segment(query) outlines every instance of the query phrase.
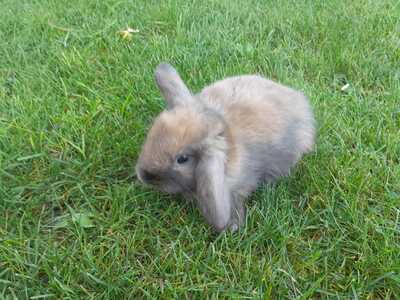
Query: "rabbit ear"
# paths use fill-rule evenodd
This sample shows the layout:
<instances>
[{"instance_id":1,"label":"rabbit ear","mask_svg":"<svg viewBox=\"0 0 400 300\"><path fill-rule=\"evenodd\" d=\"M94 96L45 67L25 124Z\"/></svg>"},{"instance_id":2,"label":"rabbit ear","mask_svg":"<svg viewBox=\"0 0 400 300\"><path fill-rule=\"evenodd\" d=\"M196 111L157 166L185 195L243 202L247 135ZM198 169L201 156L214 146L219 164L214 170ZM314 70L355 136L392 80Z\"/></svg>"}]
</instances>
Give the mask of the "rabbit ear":
<instances>
[{"instance_id":1,"label":"rabbit ear","mask_svg":"<svg viewBox=\"0 0 400 300\"><path fill-rule=\"evenodd\" d=\"M168 109L171 109L179 105L183 105L193 101L191 93L185 84L182 80L177 72L171 65L165 63L161 63L157 68L155 72L155 76L157 84L165 100L166 100Z\"/></svg>"},{"instance_id":2,"label":"rabbit ear","mask_svg":"<svg viewBox=\"0 0 400 300\"><path fill-rule=\"evenodd\" d=\"M231 216L231 196L225 181L225 153L220 150L208 150L201 158L196 169L196 174L197 196L196 201L201 213L209 224L213 226L218 232L225 230L229 224Z\"/></svg>"}]
</instances>

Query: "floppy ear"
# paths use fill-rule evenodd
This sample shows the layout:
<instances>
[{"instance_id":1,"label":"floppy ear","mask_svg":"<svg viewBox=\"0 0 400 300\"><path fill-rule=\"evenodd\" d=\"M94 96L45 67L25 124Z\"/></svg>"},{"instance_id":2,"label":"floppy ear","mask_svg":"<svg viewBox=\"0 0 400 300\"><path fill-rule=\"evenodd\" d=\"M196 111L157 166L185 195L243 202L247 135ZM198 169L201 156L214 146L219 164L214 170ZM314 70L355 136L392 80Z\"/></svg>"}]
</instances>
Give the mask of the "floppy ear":
<instances>
[{"instance_id":1,"label":"floppy ear","mask_svg":"<svg viewBox=\"0 0 400 300\"><path fill-rule=\"evenodd\" d=\"M179 105L187 104L193 101L191 93L185 84L182 80L177 72L171 65L165 63L161 63L156 69L155 74L155 78L158 86L163 96L166 101L168 109L171 109Z\"/></svg>"},{"instance_id":2,"label":"floppy ear","mask_svg":"<svg viewBox=\"0 0 400 300\"><path fill-rule=\"evenodd\" d=\"M207 149L206 152L202 156L196 168L196 190L197 194L196 201L201 213L205 218L207 222L211 225L219 232L227 229L231 218L231 196L226 183L225 176L225 161L226 157L224 151L217 149Z\"/></svg>"}]
</instances>

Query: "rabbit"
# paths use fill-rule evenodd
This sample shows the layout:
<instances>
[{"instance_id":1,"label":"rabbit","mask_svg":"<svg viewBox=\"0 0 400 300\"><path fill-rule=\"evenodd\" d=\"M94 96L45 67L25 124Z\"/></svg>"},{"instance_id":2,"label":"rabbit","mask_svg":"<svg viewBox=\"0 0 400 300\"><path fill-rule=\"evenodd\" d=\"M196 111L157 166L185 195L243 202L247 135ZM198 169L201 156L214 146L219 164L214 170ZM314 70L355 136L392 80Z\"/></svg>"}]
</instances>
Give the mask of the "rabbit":
<instances>
[{"instance_id":1,"label":"rabbit","mask_svg":"<svg viewBox=\"0 0 400 300\"><path fill-rule=\"evenodd\" d=\"M136 166L136 174L140 182L171 194L180 193L187 199L195 202L205 220L218 233L228 230L236 231L243 225L246 215L245 200L261 183L273 183L280 177L289 175L290 171L303 155L312 151L315 141L315 121L308 99L300 92L257 75L234 76L219 80L194 95L187 87L176 70L169 63L160 63L155 71L155 79L167 106L155 120L142 147Z\"/></svg>"}]
</instances>

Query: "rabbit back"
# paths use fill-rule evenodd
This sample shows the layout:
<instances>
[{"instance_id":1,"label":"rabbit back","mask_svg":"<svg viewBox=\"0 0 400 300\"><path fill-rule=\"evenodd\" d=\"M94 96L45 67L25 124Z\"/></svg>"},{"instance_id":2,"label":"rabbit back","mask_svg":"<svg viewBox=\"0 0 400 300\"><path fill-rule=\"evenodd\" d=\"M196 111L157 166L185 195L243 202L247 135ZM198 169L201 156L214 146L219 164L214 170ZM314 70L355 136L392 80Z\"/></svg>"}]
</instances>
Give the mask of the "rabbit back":
<instances>
[{"instance_id":1,"label":"rabbit back","mask_svg":"<svg viewBox=\"0 0 400 300\"><path fill-rule=\"evenodd\" d=\"M246 194L252 191L260 181L272 182L278 177L287 175L292 167L304 153L311 151L314 143L314 121L312 111L307 98L300 92L257 75L246 75L244 76L231 77L217 82L203 89L196 97L206 105L216 109L224 118L229 128L234 155L228 158L228 172L231 176L233 185L243 185L243 193Z\"/></svg>"}]
</instances>

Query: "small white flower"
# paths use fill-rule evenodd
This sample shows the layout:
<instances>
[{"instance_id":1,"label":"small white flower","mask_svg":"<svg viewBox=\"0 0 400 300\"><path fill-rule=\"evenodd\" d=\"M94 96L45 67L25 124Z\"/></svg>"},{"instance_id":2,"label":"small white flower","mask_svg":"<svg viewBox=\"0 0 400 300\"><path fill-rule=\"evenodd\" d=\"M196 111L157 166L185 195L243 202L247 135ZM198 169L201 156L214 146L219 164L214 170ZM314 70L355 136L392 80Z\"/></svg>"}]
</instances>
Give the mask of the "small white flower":
<instances>
[{"instance_id":1,"label":"small white flower","mask_svg":"<svg viewBox=\"0 0 400 300\"><path fill-rule=\"evenodd\" d=\"M345 85L341 87L341 91L345 91L349 88L350 84L346 83L348 84L345 84Z\"/></svg>"}]
</instances>

